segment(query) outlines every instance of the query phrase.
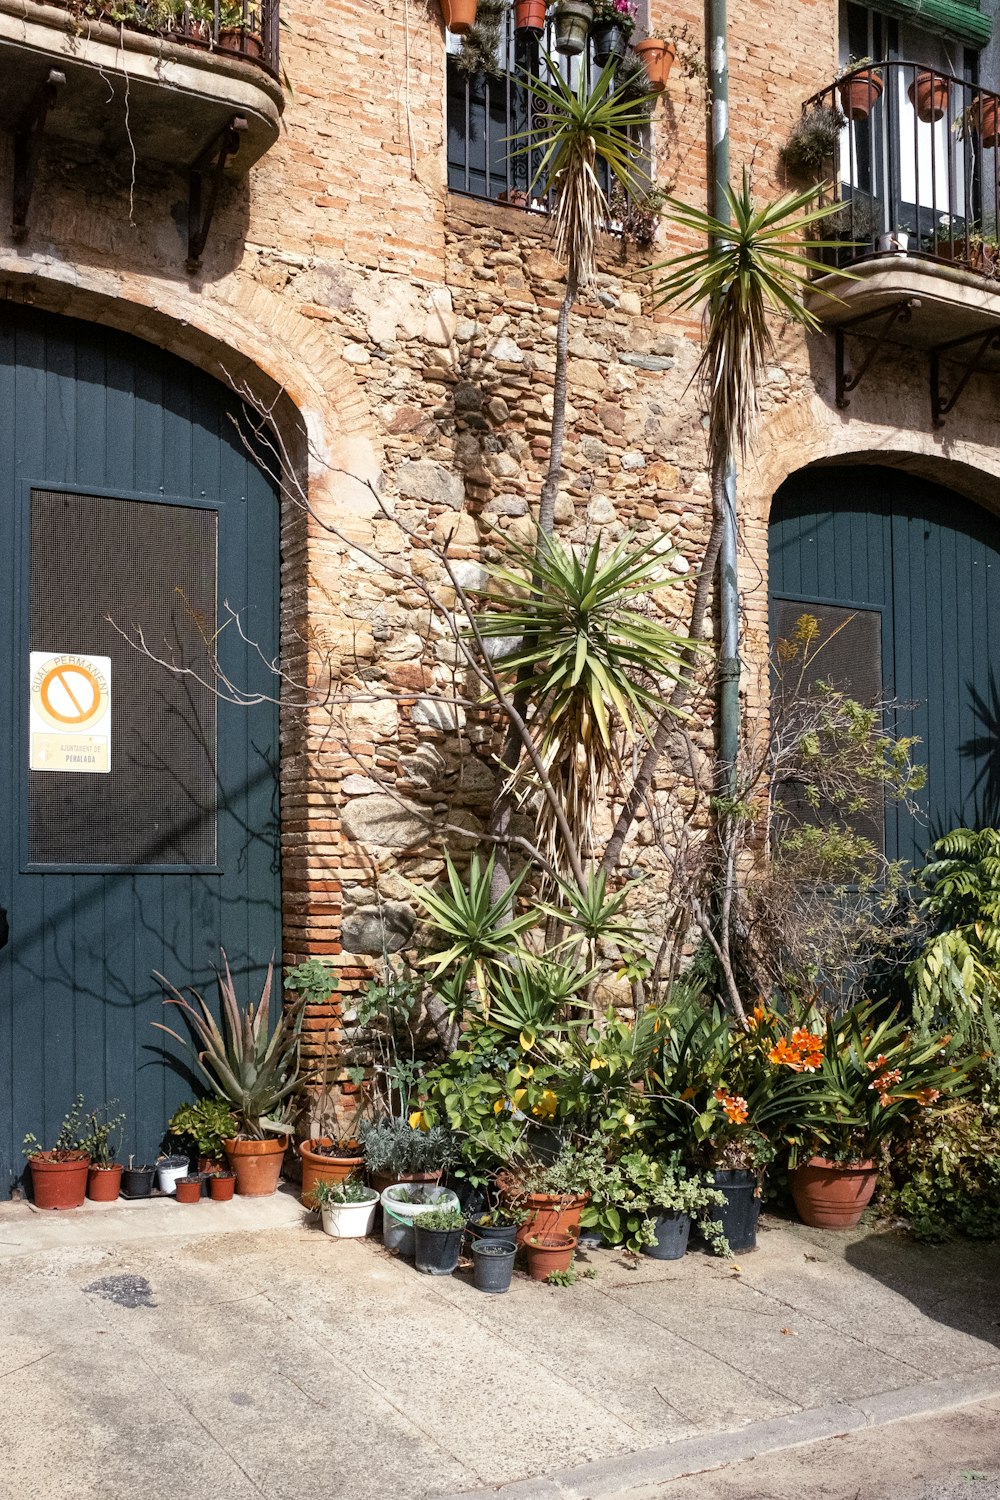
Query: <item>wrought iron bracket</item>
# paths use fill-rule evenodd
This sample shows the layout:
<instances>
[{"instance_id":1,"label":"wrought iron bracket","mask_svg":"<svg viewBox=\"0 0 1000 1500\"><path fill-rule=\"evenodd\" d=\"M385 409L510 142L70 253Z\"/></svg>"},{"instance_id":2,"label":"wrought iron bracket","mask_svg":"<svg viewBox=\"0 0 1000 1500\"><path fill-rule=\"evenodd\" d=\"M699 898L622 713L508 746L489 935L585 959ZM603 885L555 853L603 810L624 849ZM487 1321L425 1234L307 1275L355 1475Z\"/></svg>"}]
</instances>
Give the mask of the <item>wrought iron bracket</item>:
<instances>
[{"instance_id":1,"label":"wrought iron bracket","mask_svg":"<svg viewBox=\"0 0 1000 1500\"><path fill-rule=\"evenodd\" d=\"M921 306L919 298L907 298L871 313L860 314L835 326L836 389L836 406L845 410L849 405L848 395L859 386L896 324L909 322L913 312ZM846 365L846 338L848 334L871 341L871 347L857 366L849 372Z\"/></svg>"},{"instance_id":2,"label":"wrought iron bracket","mask_svg":"<svg viewBox=\"0 0 1000 1500\"><path fill-rule=\"evenodd\" d=\"M16 243L24 240L27 233L27 220L47 116L66 81L66 73L52 68L31 101L22 112L14 127L13 138L14 149L12 195L12 235Z\"/></svg>"},{"instance_id":3,"label":"wrought iron bracket","mask_svg":"<svg viewBox=\"0 0 1000 1500\"><path fill-rule=\"evenodd\" d=\"M1000 328L995 325L988 330L984 330L945 342L932 348L930 352L930 391L932 423L935 428L943 427L945 416L952 411L965 390L971 377L985 368L984 361L988 352L1000 350ZM948 397L941 396L940 363L942 355L946 357L965 346L974 346L970 362L964 365L962 374Z\"/></svg>"},{"instance_id":4,"label":"wrought iron bracket","mask_svg":"<svg viewBox=\"0 0 1000 1500\"><path fill-rule=\"evenodd\" d=\"M199 268L208 238L227 161L239 151L242 133L249 127L246 118L236 115L195 161L189 170L189 194L187 271L192 274Z\"/></svg>"}]
</instances>

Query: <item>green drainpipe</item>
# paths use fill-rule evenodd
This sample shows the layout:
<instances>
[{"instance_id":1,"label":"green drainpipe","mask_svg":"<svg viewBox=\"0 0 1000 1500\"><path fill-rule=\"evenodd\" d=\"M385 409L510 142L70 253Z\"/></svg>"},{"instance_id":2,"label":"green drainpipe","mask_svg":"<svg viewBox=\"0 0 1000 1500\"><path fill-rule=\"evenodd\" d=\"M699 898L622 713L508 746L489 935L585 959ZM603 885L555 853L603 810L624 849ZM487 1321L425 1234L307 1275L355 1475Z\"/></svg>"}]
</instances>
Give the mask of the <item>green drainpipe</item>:
<instances>
[{"instance_id":1,"label":"green drainpipe","mask_svg":"<svg viewBox=\"0 0 1000 1500\"><path fill-rule=\"evenodd\" d=\"M719 563L719 579L721 655L719 666L719 752L725 771L723 789L729 795L734 794L739 733L739 598L736 509L736 468L730 455L725 478L726 514ZM730 175L728 110L727 0L708 0L708 26L709 74L711 97L712 212L717 219L729 223L730 211L726 196Z\"/></svg>"}]
</instances>

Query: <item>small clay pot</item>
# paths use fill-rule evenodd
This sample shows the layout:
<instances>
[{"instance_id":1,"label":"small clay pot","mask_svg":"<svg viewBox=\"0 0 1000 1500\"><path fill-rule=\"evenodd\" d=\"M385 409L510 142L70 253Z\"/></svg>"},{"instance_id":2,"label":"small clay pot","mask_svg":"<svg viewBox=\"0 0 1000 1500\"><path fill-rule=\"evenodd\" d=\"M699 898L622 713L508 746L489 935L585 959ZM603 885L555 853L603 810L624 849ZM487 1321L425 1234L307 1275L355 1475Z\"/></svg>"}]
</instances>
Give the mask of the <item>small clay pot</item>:
<instances>
[{"instance_id":1,"label":"small clay pot","mask_svg":"<svg viewBox=\"0 0 1000 1500\"><path fill-rule=\"evenodd\" d=\"M838 1163L816 1156L790 1173L790 1185L797 1212L804 1223L812 1227L835 1229L849 1229L857 1226L874 1193L878 1172L873 1160L864 1160L847 1164Z\"/></svg>"},{"instance_id":2,"label":"small clay pot","mask_svg":"<svg viewBox=\"0 0 1000 1500\"><path fill-rule=\"evenodd\" d=\"M116 1201L120 1193L122 1170L121 1164L113 1163L109 1165L91 1165L89 1169L87 1189L87 1196L91 1201L102 1202Z\"/></svg>"},{"instance_id":3,"label":"small clay pot","mask_svg":"<svg viewBox=\"0 0 1000 1500\"><path fill-rule=\"evenodd\" d=\"M882 95L884 85L880 74L870 70L863 70L844 79L837 85L844 114L852 121L861 121L866 120Z\"/></svg>"},{"instance_id":4,"label":"small clay pot","mask_svg":"<svg viewBox=\"0 0 1000 1500\"><path fill-rule=\"evenodd\" d=\"M177 1180L175 1192L177 1202L183 1204L191 1204L200 1201L202 1189L202 1179L200 1174L193 1174Z\"/></svg>"},{"instance_id":5,"label":"small clay pot","mask_svg":"<svg viewBox=\"0 0 1000 1500\"><path fill-rule=\"evenodd\" d=\"M544 29L547 7L546 0L516 0L515 7L515 28L519 31L529 31L540 32Z\"/></svg>"},{"instance_id":6,"label":"small clay pot","mask_svg":"<svg viewBox=\"0 0 1000 1500\"><path fill-rule=\"evenodd\" d=\"M669 76L676 54L676 48L674 43L655 38L647 38L634 44L633 49L640 58L646 73L650 90L654 92L661 92L666 89Z\"/></svg>"},{"instance_id":7,"label":"small clay pot","mask_svg":"<svg viewBox=\"0 0 1000 1500\"><path fill-rule=\"evenodd\" d=\"M236 1183L235 1173L229 1172L218 1172L211 1175L209 1179L210 1198L214 1201L229 1201L233 1199Z\"/></svg>"},{"instance_id":8,"label":"small clay pot","mask_svg":"<svg viewBox=\"0 0 1000 1500\"><path fill-rule=\"evenodd\" d=\"M323 1137L303 1141L298 1148L302 1166L301 1200L304 1206L311 1209L315 1206L313 1194L320 1180L336 1185L343 1182L363 1165L363 1151L341 1154L329 1154L316 1149L320 1147L330 1148L333 1144L331 1138Z\"/></svg>"},{"instance_id":9,"label":"small clay pot","mask_svg":"<svg viewBox=\"0 0 1000 1500\"><path fill-rule=\"evenodd\" d=\"M949 91L948 80L930 70L920 69L916 74L907 92L918 118L925 123L935 123L944 117L948 107Z\"/></svg>"},{"instance_id":10,"label":"small clay pot","mask_svg":"<svg viewBox=\"0 0 1000 1500\"><path fill-rule=\"evenodd\" d=\"M503 1173L496 1179L503 1201L522 1218L515 1238L519 1246L525 1244L529 1236L568 1233L578 1235L581 1212L590 1198L587 1193L578 1196L523 1192L518 1190L516 1181Z\"/></svg>"},{"instance_id":11,"label":"small clay pot","mask_svg":"<svg viewBox=\"0 0 1000 1500\"><path fill-rule=\"evenodd\" d=\"M974 127L984 148L995 148L1000 138L1000 114L998 110L999 101L996 97L987 95L978 95L970 108Z\"/></svg>"},{"instance_id":12,"label":"small clay pot","mask_svg":"<svg viewBox=\"0 0 1000 1500\"><path fill-rule=\"evenodd\" d=\"M460 35L467 34L475 23L477 8L477 0L441 0L442 15L447 30L453 34Z\"/></svg>"},{"instance_id":13,"label":"small clay pot","mask_svg":"<svg viewBox=\"0 0 1000 1500\"><path fill-rule=\"evenodd\" d=\"M578 1236L574 1233L555 1233L546 1235L532 1234L525 1242L528 1259L529 1276L533 1279L543 1282L552 1272L569 1270L578 1242Z\"/></svg>"}]
</instances>

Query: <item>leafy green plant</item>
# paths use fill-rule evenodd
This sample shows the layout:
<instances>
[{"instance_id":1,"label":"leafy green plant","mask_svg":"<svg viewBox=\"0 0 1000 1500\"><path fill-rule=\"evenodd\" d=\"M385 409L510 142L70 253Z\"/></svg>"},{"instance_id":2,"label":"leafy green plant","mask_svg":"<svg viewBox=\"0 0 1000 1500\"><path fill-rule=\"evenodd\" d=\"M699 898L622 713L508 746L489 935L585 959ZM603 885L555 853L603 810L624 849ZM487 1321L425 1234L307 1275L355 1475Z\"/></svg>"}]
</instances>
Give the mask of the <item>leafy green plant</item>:
<instances>
[{"instance_id":1,"label":"leafy green plant","mask_svg":"<svg viewBox=\"0 0 1000 1500\"><path fill-rule=\"evenodd\" d=\"M568 1287L573 1285L582 1277L592 1277L597 1273L591 1268L581 1271L577 1270L574 1261L571 1261L570 1266L563 1270L554 1270L545 1277L545 1283L554 1287Z\"/></svg>"},{"instance_id":2,"label":"leafy green plant","mask_svg":"<svg viewBox=\"0 0 1000 1500\"><path fill-rule=\"evenodd\" d=\"M238 1123L226 1100L216 1095L179 1106L170 1120L168 1130L171 1135L189 1142L200 1157L218 1160L222 1158L224 1142L235 1137L238 1130Z\"/></svg>"},{"instance_id":3,"label":"leafy green plant","mask_svg":"<svg viewBox=\"0 0 1000 1500\"><path fill-rule=\"evenodd\" d=\"M84 1133L80 1142L80 1149L84 1150L90 1158L91 1164L100 1167L107 1167L114 1163L121 1146L122 1131L125 1121L124 1113L113 1116L109 1112L118 1101L111 1101L107 1104L89 1112L84 1123Z\"/></svg>"},{"instance_id":4,"label":"leafy green plant","mask_svg":"<svg viewBox=\"0 0 1000 1500\"><path fill-rule=\"evenodd\" d=\"M836 155L842 132L848 122L840 110L833 107L820 107L804 112L794 124L780 153L781 159L788 172L797 177L815 179L822 176Z\"/></svg>"},{"instance_id":5,"label":"leafy green plant","mask_svg":"<svg viewBox=\"0 0 1000 1500\"><path fill-rule=\"evenodd\" d=\"M454 1146L451 1132L442 1126L435 1125L425 1129L413 1126L404 1120L386 1119L363 1123L360 1134L367 1169L371 1174L402 1176L445 1170L452 1159Z\"/></svg>"},{"instance_id":6,"label":"leafy green plant","mask_svg":"<svg viewBox=\"0 0 1000 1500\"><path fill-rule=\"evenodd\" d=\"M327 960L320 958L309 958L289 970L283 979L283 988L309 1005L326 1003L339 992L339 977Z\"/></svg>"},{"instance_id":7,"label":"leafy green plant","mask_svg":"<svg viewBox=\"0 0 1000 1500\"><path fill-rule=\"evenodd\" d=\"M504 17L508 8L506 0L478 0L475 20L469 31L462 36L460 48L455 60L460 71L471 74L481 73L491 77L502 77L505 72L505 59L501 57L501 36Z\"/></svg>"},{"instance_id":8,"label":"leafy green plant","mask_svg":"<svg viewBox=\"0 0 1000 1500\"><path fill-rule=\"evenodd\" d=\"M703 1232L718 1253L729 1253L720 1224L708 1216L711 1209L725 1203L725 1196L700 1175L689 1175L677 1155L665 1161L654 1159L641 1151L633 1150L623 1154L619 1161L609 1164L603 1177L592 1187L590 1201L582 1211L581 1223L586 1227L599 1229L604 1242L622 1246L629 1254L636 1254L655 1240L655 1219L664 1214L684 1214L700 1221Z\"/></svg>"},{"instance_id":9,"label":"leafy green plant","mask_svg":"<svg viewBox=\"0 0 1000 1500\"><path fill-rule=\"evenodd\" d=\"M916 1239L937 1243L959 1235L980 1239L1000 1239L1000 1103L984 1098L967 1100L916 1120L884 1156L879 1205L883 1213L906 1218Z\"/></svg>"},{"instance_id":10,"label":"leafy green plant","mask_svg":"<svg viewBox=\"0 0 1000 1500\"><path fill-rule=\"evenodd\" d=\"M519 935L537 919L531 912L509 916L510 903L527 872L526 867L498 901L491 899L491 890L495 855L482 865L477 855L473 855L466 884L446 852L446 888L411 887L414 895L426 912L436 939L435 945L422 961L429 968L432 981L452 970L459 990L472 978L481 997L486 995L489 975L502 960L517 954Z\"/></svg>"},{"instance_id":11,"label":"leafy green plant","mask_svg":"<svg viewBox=\"0 0 1000 1500\"><path fill-rule=\"evenodd\" d=\"M348 1180L337 1183L322 1179L314 1187L312 1195L315 1210L352 1204L371 1203L377 1201L378 1195L374 1189L359 1181Z\"/></svg>"},{"instance_id":12,"label":"leafy green plant","mask_svg":"<svg viewBox=\"0 0 1000 1500\"><path fill-rule=\"evenodd\" d=\"M88 1138L87 1128L89 1123L85 1111L83 1094L77 1094L63 1119L58 1134L50 1151L53 1161L64 1161L86 1151ZM23 1141L23 1152L28 1159L47 1150L32 1133L27 1133Z\"/></svg>"},{"instance_id":13,"label":"leafy green plant","mask_svg":"<svg viewBox=\"0 0 1000 1500\"><path fill-rule=\"evenodd\" d=\"M241 1007L224 950L224 972L219 976L222 1016L221 1028L204 999L194 989L189 990L198 1008L187 1001L182 993L160 974L156 975L171 995L164 1003L180 1007L198 1046L161 1023L151 1023L175 1039L190 1053L198 1070L235 1116L240 1138L261 1139L268 1133L291 1135L293 1127L289 1120L294 1096L299 1084L301 1022L305 1002L302 998L286 1007L272 1029L268 1017L274 963L269 964L260 1001Z\"/></svg>"},{"instance_id":14,"label":"leafy green plant","mask_svg":"<svg viewBox=\"0 0 1000 1500\"><path fill-rule=\"evenodd\" d=\"M443 1209L432 1209L422 1213L415 1219L415 1226L424 1229L434 1231L452 1231L464 1229L464 1218L460 1209L450 1208Z\"/></svg>"}]
</instances>

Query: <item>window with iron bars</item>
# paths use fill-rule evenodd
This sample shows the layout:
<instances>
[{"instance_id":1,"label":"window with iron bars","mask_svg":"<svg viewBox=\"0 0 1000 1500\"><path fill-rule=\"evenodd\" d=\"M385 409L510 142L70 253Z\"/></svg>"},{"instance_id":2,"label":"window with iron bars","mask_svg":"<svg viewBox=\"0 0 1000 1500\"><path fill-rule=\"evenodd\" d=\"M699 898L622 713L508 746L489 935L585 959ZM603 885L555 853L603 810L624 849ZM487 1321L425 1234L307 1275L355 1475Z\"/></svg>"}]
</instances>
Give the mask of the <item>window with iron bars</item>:
<instances>
[{"instance_id":1,"label":"window with iron bars","mask_svg":"<svg viewBox=\"0 0 1000 1500\"><path fill-rule=\"evenodd\" d=\"M581 67L587 67L591 86L602 72L593 55L593 42L589 39L584 55L569 57L555 52L553 23L549 17L543 33L515 29L513 9L506 7L501 20L496 72L468 72L459 65L462 38L447 34L447 119L448 189L453 192L541 211L548 205L532 186L541 153L518 154L519 138L531 130L534 110L532 98L522 79L524 72L544 79L548 73L547 57L575 89ZM648 128L636 133L636 145L642 157L649 160ZM605 192L612 188L602 163L599 170ZM623 82L629 72L627 61L620 66Z\"/></svg>"}]
</instances>

